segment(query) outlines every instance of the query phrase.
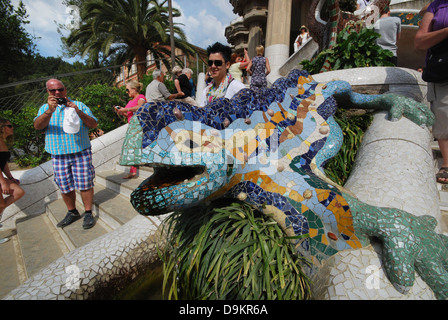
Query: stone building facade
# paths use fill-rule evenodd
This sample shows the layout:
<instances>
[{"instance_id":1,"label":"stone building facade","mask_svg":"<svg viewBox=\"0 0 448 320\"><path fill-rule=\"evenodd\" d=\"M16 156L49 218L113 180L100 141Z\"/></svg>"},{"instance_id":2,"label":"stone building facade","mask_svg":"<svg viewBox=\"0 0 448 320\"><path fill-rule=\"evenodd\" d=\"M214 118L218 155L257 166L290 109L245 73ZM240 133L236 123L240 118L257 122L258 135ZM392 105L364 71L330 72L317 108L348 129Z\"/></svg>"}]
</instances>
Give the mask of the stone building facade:
<instances>
[{"instance_id":1,"label":"stone building facade","mask_svg":"<svg viewBox=\"0 0 448 320\"><path fill-rule=\"evenodd\" d=\"M269 57L271 68L274 72L281 67L293 52L293 43L302 25L306 24L307 14L311 4L311 0L229 0L234 8L234 12L241 17L233 21L231 25L226 28L225 34L229 43L234 46L236 51L241 51L247 47L250 57L256 56L255 47L261 44L265 46L265 56Z\"/></svg>"},{"instance_id":2,"label":"stone building facade","mask_svg":"<svg viewBox=\"0 0 448 320\"><path fill-rule=\"evenodd\" d=\"M302 25L308 25L308 14L312 4L312 0L229 0L233 7L233 11L241 17L237 18L226 28L225 35L229 43L234 46L236 52L242 52L243 48L247 48L250 56L255 56L255 47L261 43L265 48L265 56L269 58L273 75L270 76L273 81L279 75L278 71L294 53L293 43ZM415 69L419 66L424 64L424 52L413 49L413 39L418 26L418 13L422 7L426 5L428 1L420 0L391 0L391 13L402 18L402 36L398 44L398 54L399 66ZM313 15L316 19L325 22L325 3L321 10Z\"/></svg>"}]
</instances>

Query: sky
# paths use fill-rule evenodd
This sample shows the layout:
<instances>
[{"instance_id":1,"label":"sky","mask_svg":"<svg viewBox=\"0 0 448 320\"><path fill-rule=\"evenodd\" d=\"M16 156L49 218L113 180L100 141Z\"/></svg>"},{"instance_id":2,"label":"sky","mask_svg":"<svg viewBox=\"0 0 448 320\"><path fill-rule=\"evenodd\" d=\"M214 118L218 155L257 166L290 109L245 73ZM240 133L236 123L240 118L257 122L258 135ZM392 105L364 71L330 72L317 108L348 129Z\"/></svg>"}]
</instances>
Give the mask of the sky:
<instances>
[{"instance_id":1,"label":"sky","mask_svg":"<svg viewBox=\"0 0 448 320\"><path fill-rule=\"evenodd\" d=\"M233 8L228 0L172 0L173 7L179 9L183 15L179 18L175 18L173 22L183 24L181 27L187 36L189 42L199 47L204 48L217 41L227 44L227 41L224 35L226 27L238 16L232 12ZM25 26L26 31L32 35L39 38L34 41L40 54L46 57L50 56L57 57L62 56L60 37L57 31L57 23L62 24L66 24L69 19L69 12L67 7L62 4L62 0L22 0L29 16L28 19L31 22ZM10 0L16 9L20 0ZM75 60L63 59L72 63Z\"/></svg>"}]
</instances>

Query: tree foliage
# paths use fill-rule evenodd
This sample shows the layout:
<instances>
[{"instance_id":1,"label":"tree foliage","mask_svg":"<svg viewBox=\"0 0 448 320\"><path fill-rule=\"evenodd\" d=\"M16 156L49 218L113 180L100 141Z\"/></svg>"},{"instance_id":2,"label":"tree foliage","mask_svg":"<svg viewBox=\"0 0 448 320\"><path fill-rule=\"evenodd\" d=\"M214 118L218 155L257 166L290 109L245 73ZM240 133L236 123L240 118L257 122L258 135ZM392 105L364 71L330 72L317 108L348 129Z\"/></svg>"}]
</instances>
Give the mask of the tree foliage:
<instances>
[{"instance_id":1,"label":"tree foliage","mask_svg":"<svg viewBox=\"0 0 448 320\"><path fill-rule=\"evenodd\" d=\"M0 73L0 84L4 84L15 81L21 78L26 71L28 63L33 56L33 52L35 46L33 42L34 38L24 30L24 25L29 23L25 7L20 0L18 7L14 8L10 0L0 0Z\"/></svg>"},{"instance_id":2,"label":"tree foliage","mask_svg":"<svg viewBox=\"0 0 448 320\"><path fill-rule=\"evenodd\" d=\"M128 122L125 119L120 117L114 112L113 107L115 105L125 106L128 102L129 98L125 91L125 87L118 88L106 85L98 84L93 84L80 89L80 94L75 98L87 105L98 120L98 128L102 130L106 133Z\"/></svg>"},{"instance_id":3,"label":"tree foliage","mask_svg":"<svg viewBox=\"0 0 448 320\"><path fill-rule=\"evenodd\" d=\"M38 52L34 43L35 38L28 34L24 29L24 25L28 24L26 9L21 1L16 9L10 4L10 0L0 0L0 27L1 31L0 36L0 85L4 85L12 83L21 82L22 83L4 87L0 91L0 98L9 97L22 94L25 92L42 91L44 87L45 80L37 81L38 79L52 77L57 77L62 74L68 74L87 70L87 66L80 62L69 63L65 61L60 57L44 57ZM79 73L79 75L73 76L68 80L64 81L65 86L70 86L70 82L81 82L87 79L90 81L91 75L83 74ZM0 107L0 109L11 109L10 105L3 103ZM25 106L35 105L36 101L27 101ZM107 71L103 71L100 76L110 76ZM18 107L15 104L12 108Z\"/></svg>"},{"instance_id":4,"label":"tree foliage","mask_svg":"<svg viewBox=\"0 0 448 320\"><path fill-rule=\"evenodd\" d=\"M6 110L0 111L0 117L7 119L14 125L14 142L10 149L15 156L15 161L20 167L36 166L49 160L50 156L44 151L44 140L45 138L41 131L34 130L33 121L37 114L39 106L29 106L24 108L18 113L14 112L11 110Z\"/></svg>"},{"instance_id":5,"label":"tree foliage","mask_svg":"<svg viewBox=\"0 0 448 320\"><path fill-rule=\"evenodd\" d=\"M66 41L69 47L83 48L81 54L98 63L107 60L111 63L118 64L131 61L135 58L138 68L139 80L146 72L146 55L149 50L156 60L162 60L165 65L169 67L171 54L169 24L169 11L166 5L167 1L151 0L88 0L81 3L80 11L81 19L80 27L72 31ZM184 33L180 28L178 24L174 24L175 47L188 54L192 54L194 50L187 41ZM173 17L179 17L180 13L177 9L173 9Z\"/></svg>"}]
</instances>

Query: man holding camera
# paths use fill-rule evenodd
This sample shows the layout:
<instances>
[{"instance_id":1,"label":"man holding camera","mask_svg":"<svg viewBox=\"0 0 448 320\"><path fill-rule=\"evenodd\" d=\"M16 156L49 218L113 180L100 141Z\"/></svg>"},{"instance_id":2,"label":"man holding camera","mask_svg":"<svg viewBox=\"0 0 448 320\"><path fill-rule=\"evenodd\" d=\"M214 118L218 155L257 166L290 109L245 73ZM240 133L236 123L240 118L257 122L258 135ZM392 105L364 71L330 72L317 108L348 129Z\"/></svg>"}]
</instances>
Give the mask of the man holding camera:
<instances>
[{"instance_id":1,"label":"man holding camera","mask_svg":"<svg viewBox=\"0 0 448 320\"><path fill-rule=\"evenodd\" d=\"M92 212L93 198L94 194L93 183L95 172L92 162L92 155L89 134L89 129L97 127L97 120L87 106L81 102L70 100L67 96L67 91L63 83L56 79L49 79L46 84L46 88L49 95L47 103L40 107L37 117L33 120L35 129L45 131L45 150L52 156L55 182L61 190L63 200L68 210L65 218L56 226L64 227L81 218L76 208L76 188L80 191L85 210L83 224L83 229L88 229L94 226L95 222Z\"/></svg>"}]
</instances>

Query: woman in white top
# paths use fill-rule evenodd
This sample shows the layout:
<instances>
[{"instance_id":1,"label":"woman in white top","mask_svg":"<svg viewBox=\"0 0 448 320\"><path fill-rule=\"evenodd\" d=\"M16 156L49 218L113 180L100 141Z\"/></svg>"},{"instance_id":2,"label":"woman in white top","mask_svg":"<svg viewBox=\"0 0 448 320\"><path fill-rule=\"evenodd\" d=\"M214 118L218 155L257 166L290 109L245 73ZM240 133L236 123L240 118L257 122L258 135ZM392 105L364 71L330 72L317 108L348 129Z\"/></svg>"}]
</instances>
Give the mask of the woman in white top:
<instances>
[{"instance_id":1,"label":"woman in white top","mask_svg":"<svg viewBox=\"0 0 448 320\"><path fill-rule=\"evenodd\" d=\"M370 0L357 0L357 10L367 7L370 3Z\"/></svg>"},{"instance_id":2,"label":"woman in white top","mask_svg":"<svg viewBox=\"0 0 448 320\"><path fill-rule=\"evenodd\" d=\"M246 87L241 81L232 81L234 80L228 71L230 67L230 59L232 51L231 48L218 42L207 48L209 72L213 80L211 82L203 91L199 104L200 107L204 107L211 102L219 98L231 98L239 91Z\"/></svg>"},{"instance_id":3,"label":"woman in white top","mask_svg":"<svg viewBox=\"0 0 448 320\"><path fill-rule=\"evenodd\" d=\"M307 42L311 37L310 36L307 27L304 25L303 24L300 30L300 34L297 37L294 43L294 48L295 52L299 50L300 46Z\"/></svg>"}]
</instances>

